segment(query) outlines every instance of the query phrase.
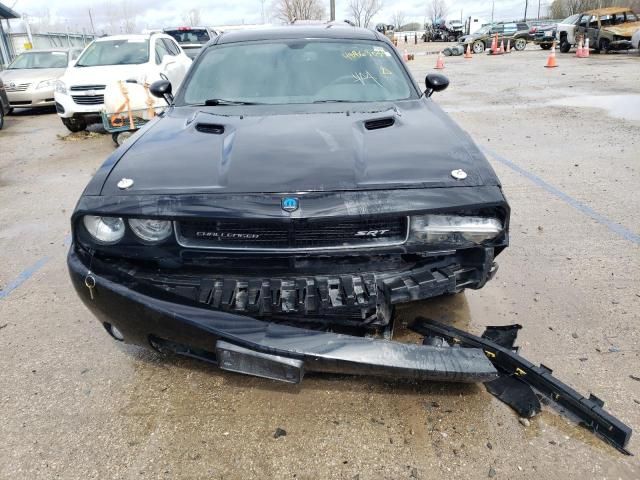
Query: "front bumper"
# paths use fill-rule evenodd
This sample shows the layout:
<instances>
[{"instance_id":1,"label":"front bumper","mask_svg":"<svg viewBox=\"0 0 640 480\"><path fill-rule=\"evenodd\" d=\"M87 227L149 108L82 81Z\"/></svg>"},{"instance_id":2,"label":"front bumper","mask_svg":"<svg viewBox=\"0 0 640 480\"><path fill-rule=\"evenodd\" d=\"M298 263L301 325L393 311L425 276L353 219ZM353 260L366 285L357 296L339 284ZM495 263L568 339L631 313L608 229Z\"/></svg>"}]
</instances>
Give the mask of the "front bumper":
<instances>
[{"instance_id":1,"label":"front bumper","mask_svg":"<svg viewBox=\"0 0 640 480\"><path fill-rule=\"evenodd\" d=\"M113 281L114 272L105 271L101 274L91 271L72 246L68 258L68 266L73 285L83 302L107 328L114 326L121 332L126 342L159 348L167 348L178 353L216 362L220 368L297 383L305 371L376 375L426 380L465 382L483 382L495 379L498 373L480 349L467 349L409 344L300 328L228 312L204 308L195 302L179 301L169 292L160 298L152 287L134 278L128 280L119 275L117 281ZM88 274L95 285L91 292L85 283Z\"/></svg>"},{"instance_id":2,"label":"front bumper","mask_svg":"<svg viewBox=\"0 0 640 480\"><path fill-rule=\"evenodd\" d=\"M74 102L70 95L55 92L54 97L58 115L62 118L81 117L85 117L93 119L100 119L100 113L104 108L104 104L88 105L81 105Z\"/></svg>"},{"instance_id":3,"label":"front bumper","mask_svg":"<svg viewBox=\"0 0 640 480\"><path fill-rule=\"evenodd\" d=\"M9 102L11 108L37 108L50 107L54 105L54 88L35 89L34 87L31 87L25 91L19 92L7 92L7 95Z\"/></svg>"}]
</instances>

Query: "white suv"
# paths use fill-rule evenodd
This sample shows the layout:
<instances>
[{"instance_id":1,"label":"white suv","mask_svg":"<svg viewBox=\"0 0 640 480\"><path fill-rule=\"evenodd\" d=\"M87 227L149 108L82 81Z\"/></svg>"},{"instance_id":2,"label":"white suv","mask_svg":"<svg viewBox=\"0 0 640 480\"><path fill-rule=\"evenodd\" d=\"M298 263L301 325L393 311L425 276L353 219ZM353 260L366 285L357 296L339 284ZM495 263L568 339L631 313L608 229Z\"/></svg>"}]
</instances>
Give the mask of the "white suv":
<instances>
[{"instance_id":1,"label":"white suv","mask_svg":"<svg viewBox=\"0 0 640 480\"><path fill-rule=\"evenodd\" d=\"M65 126L72 132L84 130L90 122L100 122L100 113L104 107L104 92L107 84L119 81L134 80L138 83L151 83L164 77L170 81L175 91L182 81L192 62L171 36L160 33L134 35L120 35L96 39L82 53L74 65L70 66L56 84L55 99L57 112Z\"/></svg>"}]
</instances>

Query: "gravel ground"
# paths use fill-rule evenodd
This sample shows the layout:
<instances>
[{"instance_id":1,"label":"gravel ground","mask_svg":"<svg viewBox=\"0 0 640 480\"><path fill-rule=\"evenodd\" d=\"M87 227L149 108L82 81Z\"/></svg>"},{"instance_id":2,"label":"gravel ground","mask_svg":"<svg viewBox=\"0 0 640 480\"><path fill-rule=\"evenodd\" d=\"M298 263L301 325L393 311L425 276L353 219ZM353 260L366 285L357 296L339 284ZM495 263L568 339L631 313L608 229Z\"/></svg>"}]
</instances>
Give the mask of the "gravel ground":
<instances>
[{"instance_id":1,"label":"gravel ground","mask_svg":"<svg viewBox=\"0 0 640 480\"><path fill-rule=\"evenodd\" d=\"M261 478L344 479L417 478L640 478L638 457L627 457L548 410L524 426L512 411L476 385L422 384L310 374L299 387L226 373L196 361L160 357L151 352L113 342L73 294L65 267L70 212L90 177L114 146L107 135L69 135L54 114L24 111L8 117L0 139L0 380L0 479ZM526 51L497 57L447 58L444 73L452 79L450 88L434 98L487 150L512 206L511 247L499 258L500 272L484 289L397 309L399 323L419 313L480 333L485 324L523 324L519 342L526 357L552 367L557 376L583 393L594 392L606 402L606 407L631 426L640 426L640 328L640 192L640 118L640 57L636 54L592 55L588 60L558 53L559 69L544 69L547 53L531 45ZM417 58L409 64L418 80L433 71L438 44L408 45ZM628 448L636 454L640 445L634 436Z\"/></svg>"}]
</instances>

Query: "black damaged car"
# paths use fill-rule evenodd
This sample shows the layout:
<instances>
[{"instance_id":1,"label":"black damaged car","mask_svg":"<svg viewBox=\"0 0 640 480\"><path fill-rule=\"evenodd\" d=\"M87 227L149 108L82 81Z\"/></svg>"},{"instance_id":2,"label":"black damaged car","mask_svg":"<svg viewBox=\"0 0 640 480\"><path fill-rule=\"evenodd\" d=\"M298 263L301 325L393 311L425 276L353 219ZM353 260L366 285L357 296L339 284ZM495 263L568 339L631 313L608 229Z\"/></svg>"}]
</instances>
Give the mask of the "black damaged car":
<instances>
[{"instance_id":1,"label":"black damaged car","mask_svg":"<svg viewBox=\"0 0 640 480\"><path fill-rule=\"evenodd\" d=\"M394 305L483 287L496 271L495 257L508 245L509 208L496 175L476 144L429 97L449 84L442 75L427 75L424 94L387 38L377 32L343 25L331 24L223 33L205 47L174 97L167 81L155 82L151 92L166 99L170 106L109 157L87 186L72 216L73 239L67 265L79 296L114 339L212 361L225 369L297 383L308 370L456 381L488 381L497 375L481 349L409 344L390 341Z\"/></svg>"}]
</instances>

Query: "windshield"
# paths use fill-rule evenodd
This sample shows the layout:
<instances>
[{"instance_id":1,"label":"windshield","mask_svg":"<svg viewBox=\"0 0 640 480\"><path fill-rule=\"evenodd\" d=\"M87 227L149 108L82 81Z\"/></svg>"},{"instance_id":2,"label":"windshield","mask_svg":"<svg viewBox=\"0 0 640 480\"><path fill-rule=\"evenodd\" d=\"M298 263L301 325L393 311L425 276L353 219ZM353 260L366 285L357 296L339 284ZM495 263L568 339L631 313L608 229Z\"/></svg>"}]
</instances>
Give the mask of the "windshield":
<instances>
[{"instance_id":1,"label":"windshield","mask_svg":"<svg viewBox=\"0 0 640 480\"><path fill-rule=\"evenodd\" d=\"M149 41L146 39L123 39L118 40L94 41L81 56L76 63L77 67L99 66L110 65L121 65L140 64L147 63L149 59Z\"/></svg>"},{"instance_id":2,"label":"windshield","mask_svg":"<svg viewBox=\"0 0 640 480\"><path fill-rule=\"evenodd\" d=\"M8 67L8 69L33 69L56 68L67 68L67 52L60 52L22 52Z\"/></svg>"},{"instance_id":3,"label":"windshield","mask_svg":"<svg viewBox=\"0 0 640 480\"><path fill-rule=\"evenodd\" d=\"M485 34L489 32L492 26L493 25L486 25L476 31L476 34L481 34L479 35Z\"/></svg>"},{"instance_id":4,"label":"windshield","mask_svg":"<svg viewBox=\"0 0 640 480\"><path fill-rule=\"evenodd\" d=\"M201 29L185 28L187 27L173 30L165 30L165 34L166 33L174 38L178 43L183 44L205 44L211 39L206 29Z\"/></svg>"},{"instance_id":5,"label":"windshield","mask_svg":"<svg viewBox=\"0 0 640 480\"><path fill-rule=\"evenodd\" d=\"M563 24L575 24L577 21L580 15L581 14L576 14L568 17L561 22Z\"/></svg>"},{"instance_id":6,"label":"windshield","mask_svg":"<svg viewBox=\"0 0 640 480\"><path fill-rule=\"evenodd\" d=\"M222 99L226 101L272 104L286 104L340 101L349 102L391 101L409 98L414 92L405 71L399 63L397 57L382 42L314 40L307 39L271 42L248 42L208 48L193 67L193 72L183 90L183 101L187 104L202 104L211 99Z\"/></svg>"}]
</instances>

